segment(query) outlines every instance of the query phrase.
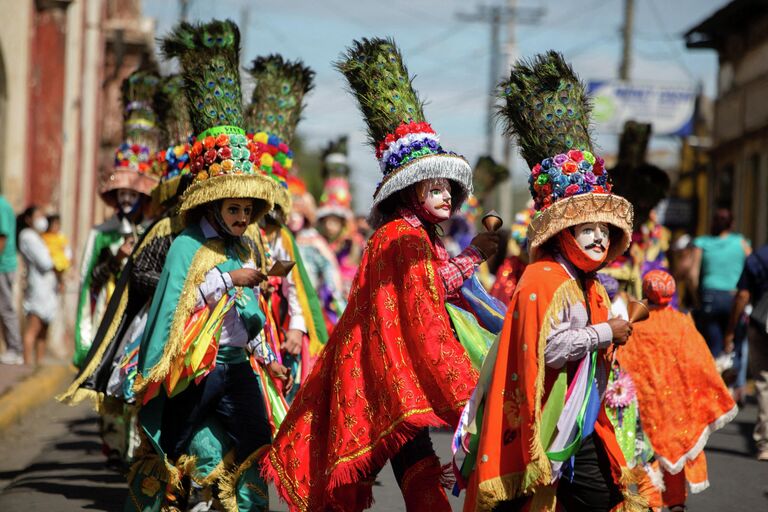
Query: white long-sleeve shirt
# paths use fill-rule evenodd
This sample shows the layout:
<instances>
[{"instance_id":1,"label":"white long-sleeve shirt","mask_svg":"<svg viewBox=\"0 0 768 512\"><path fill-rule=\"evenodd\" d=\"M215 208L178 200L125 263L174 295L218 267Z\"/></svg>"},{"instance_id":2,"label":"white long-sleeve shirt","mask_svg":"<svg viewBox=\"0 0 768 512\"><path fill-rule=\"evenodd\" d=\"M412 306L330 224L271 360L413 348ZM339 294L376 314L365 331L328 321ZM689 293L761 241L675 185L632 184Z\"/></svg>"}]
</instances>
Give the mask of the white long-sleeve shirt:
<instances>
[{"instance_id":1,"label":"white long-sleeve shirt","mask_svg":"<svg viewBox=\"0 0 768 512\"><path fill-rule=\"evenodd\" d=\"M222 325L218 346L243 347L249 346L253 352L262 358L268 363L275 358L272 352L262 346L261 336L256 336L252 341L249 337L244 323L240 317L236 307L232 307L225 315ZM205 274L204 280L198 287L198 294L197 307L209 306L213 307L235 286L229 272L223 272L215 266ZM208 239L219 237L216 231L204 217L200 223L204 236ZM259 287L254 287L253 292L258 297Z\"/></svg>"},{"instance_id":2,"label":"white long-sleeve shirt","mask_svg":"<svg viewBox=\"0 0 768 512\"><path fill-rule=\"evenodd\" d=\"M545 364L553 368L560 368L568 362L579 360L594 350L606 348L611 344L613 336L611 326L606 322L589 325L587 310L581 302L569 306L562 311L559 318L553 319L550 332L544 352ZM576 279L576 272L570 263L560 256L555 259L562 265L572 278Z\"/></svg>"}]
</instances>

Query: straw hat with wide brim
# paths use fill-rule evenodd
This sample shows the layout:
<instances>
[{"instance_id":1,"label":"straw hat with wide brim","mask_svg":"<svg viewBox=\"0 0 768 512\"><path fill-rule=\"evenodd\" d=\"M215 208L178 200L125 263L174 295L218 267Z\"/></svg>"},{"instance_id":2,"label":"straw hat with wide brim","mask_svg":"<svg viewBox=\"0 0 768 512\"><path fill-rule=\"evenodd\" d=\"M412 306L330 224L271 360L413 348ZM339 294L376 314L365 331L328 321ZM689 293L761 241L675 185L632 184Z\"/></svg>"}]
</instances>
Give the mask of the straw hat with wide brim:
<instances>
[{"instance_id":1,"label":"straw hat with wide brim","mask_svg":"<svg viewBox=\"0 0 768 512\"><path fill-rule=\"evenodd\" d=\"M549 240L565 229L585 223L603 222L612 227L610 245L606 261L612 261L625 252L628 248L631 240L633 217L633 207L627 200L615 194L587 193L561 199L534 215L528 227L528 244L531 261L535 261L542 255L540 249Z\"/></svg>"}]
</instances>

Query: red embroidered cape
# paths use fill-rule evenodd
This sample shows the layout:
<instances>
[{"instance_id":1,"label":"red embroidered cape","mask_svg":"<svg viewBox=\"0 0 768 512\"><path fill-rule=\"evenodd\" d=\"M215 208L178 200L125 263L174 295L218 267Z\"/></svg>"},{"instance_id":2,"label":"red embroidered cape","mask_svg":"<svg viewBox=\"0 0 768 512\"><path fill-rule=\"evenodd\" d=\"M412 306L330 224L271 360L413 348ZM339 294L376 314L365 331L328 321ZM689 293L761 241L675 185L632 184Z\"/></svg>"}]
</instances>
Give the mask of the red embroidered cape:
<instances>
[{"instance_id":1,"label":"red embroidered cape","mask_svg":"<svg viewBox=\"0 0 768 512\"><path fill-rule=\"evenodd\" d=\"M368 478L385 464L414 433L427 426L456 426L463 406L470 396L478 377L465 351L453 334L445 306L445 292L437 270L445 261L436 261L434 245L423 227L415 227L400 217L379 228L369 241L351 291L347 308L308 378L298 393L264 462L264 474L274 481L281 497L290 503L292 510L344 509L345 486Z\"/></svg>"}]
</instances>

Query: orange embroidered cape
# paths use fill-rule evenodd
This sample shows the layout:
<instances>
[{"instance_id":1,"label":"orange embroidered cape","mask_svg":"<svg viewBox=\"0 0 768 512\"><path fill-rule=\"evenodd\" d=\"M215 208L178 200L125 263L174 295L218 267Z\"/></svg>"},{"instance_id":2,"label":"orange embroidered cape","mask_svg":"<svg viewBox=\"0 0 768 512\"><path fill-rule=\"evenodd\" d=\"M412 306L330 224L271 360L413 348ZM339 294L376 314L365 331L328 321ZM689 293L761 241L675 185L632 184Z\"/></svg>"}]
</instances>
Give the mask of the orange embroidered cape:
<instances>
[{"instance_id":1,"label":"orange embroidered cape","mask_svg":"<svg viewBox=\"0 0 768 512\"><path fill-rule=\"evenodd\" d=\"M427 426L456 426L463 406L470 396L478 377L466 352L454 335L445 306L445 291L436 269L445 262L437 261L431 240L423 227L413 227L403 219L396 219L379 228L369 241L351 291L347 307L309 376L300 389L264 461L264 474L274 481L281 497L290 503L291 510L343 510L353 484L372 477L414 433Z\"/></svg>"},{"instance_id":2,"label":"orange embroidered cape","mask_svg":"<svg viewBox=\"0 0 768 512\"><path fill-rule=\"evenodd\" d=\"M648 438L661 465L668 472L674 474L682 470L688 461L693 461L702 451L710 434L730 421L736 414L737 408L719 374L705 341L689 316L670 308L651 310L649 319L635 325L629 342L616 353L623 370L629 373L635 385L643 431Z\"/></svg>"},{"instance_id":3,"label":"orange embroidered cape","mask_svg":"<svg viewBox=\"0 0 768 512\"><path fill-rule=\"evenodd\" d=\"M464 511L491 511L499 502L528 496L527 509L539 511L555 510L555 486L551 485L552 477L551 466L541 439L542 410L547 406L550 388L561 371L566 372L566 367L558 370L544 366L544 348L552 326L565 308L577 303L584 303L584 294L579 283L557 262L547 257L527 266L509 304L502 331L497 342L493 373L485 392L482 422L476 455L477 462L468 484ZM622 489L625 499L616 510L644 510L640 499L626 490L631 478L608 417L603 410L597 420L594 434L607 453L615 483ZM585 285L591 312L591 324L607 321L610 302L601 284L590 278ZM601 350L598 370L607 371L606 352ZM489 356L485 364L493 363Z\"/></svg>"}]
</instances>

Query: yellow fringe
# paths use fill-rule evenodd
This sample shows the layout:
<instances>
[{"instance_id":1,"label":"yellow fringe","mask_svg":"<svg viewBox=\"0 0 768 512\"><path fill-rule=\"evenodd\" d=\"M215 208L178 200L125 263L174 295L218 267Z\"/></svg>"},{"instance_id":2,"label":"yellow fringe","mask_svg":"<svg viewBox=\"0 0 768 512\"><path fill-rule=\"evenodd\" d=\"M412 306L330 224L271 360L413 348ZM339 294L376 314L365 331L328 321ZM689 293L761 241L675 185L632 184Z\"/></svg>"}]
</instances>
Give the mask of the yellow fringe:
<instances>
[{"instance_id":1,"label":"yellow fringe","mask_svg":"<svg viewBox=\"0 0 768 512\"><path fill-rule=\"evenodd\" d=\"M132 260L136 260L138 256L153 240L174 234L171 227L171 217L165 217L154 224L151 229L143 238L140 245L137 248L132 255Z\"/></svg>"},{"instance_id":2,"label":"yellow fringe","mask_svg":"<svg viewBox=\"0 0 768 512\"><path fill-rule=\"evenodd\" d=\"M177 358L182 348L184 327L195 306L197 299L197 287L204 279L205 274L214 267L227 260L222 241L218 239L212 239L205 242L195 255L190 266L182 291L180 295L163 354L159 362L152 367L147 376L143 377L139 374L134 384L134 390L138 403L146 388L149 383L162 381L170 370L172 362Z\"/></svg>"},{"instance_id":3,"label":"yellow fringe","mask_svg":"<svg viewBox=\"0 0 768 512\"><path fill-rule=\"evenodd\" d=\"M237 483L242 474L250 468L263 454L271 445L265 445L255 451L234 471L224 471L219 481L219 499L226 512L239 512L239 508L237 504Z\"/></svg>"},{"instance_id":4,"label":"yellow fringe","mask_svg":"<svg viewBox=\"0 0 768 512\"><path fill-rule=\"evenodd\" d=\"M151 197L153 203L158 206L161 206L168 201L176 197L177 192L181 177L180 175L160 182L152 191Z\"/></svg>"},{"instance_id":5,"label":"yellow fringe","mask_svg":"<svg viewBox=\"0 0 768 512\"><path fill-rule=\"evenodd\" d=\"M232 466L234 462L234 450L230 450L211 472L207 476L202 477L197 469L190 474L191 479L202 487L207 487L222 479L227 473L227 468Z\"/></svg>"},{"instance_id":6,"label":"yellow fringe","mask_svg":"<svg viewBox=\"0 0 768 512\"><path fill-rule=\"evenodd\" d=\"M259 174L240 174L238 175L220 175L200 181L193 182L187 189L182 197L181 203L179 207L180 213L185 213L203 204L222 199L233 198L251 198L261 200L256 202L256 209L254 218L258 219L268 212L273 208L279 185L269 177Z\"/></svg>"},{"instance_id":7,"label":"yellow fringe","mask_svg":"<svg viewBox=\"0 0 768 512\"><path fill-rule=\"evenodd\" d=\"M292 208L292 198L287 188L277 185L274 198L274 205L280 208L286 216L291 212Z\"/></svg>"},{"instance_id":8,"label":"yellow fringe","mask_svg":"<svg viewBox=\"0 0 768 512\"><path fill-rule=\"evenodd\" d=\"M630 485L636 485L640 479L640 474L635 472L630 468L626 467L622 467L620 480L619 482L624 500L611 511L614 512L642 512L647 511L649 506L646 498L640 494L630 490Z\"/></svg>"},{"instance_id":9,"label":"yellow fringe","mask_svg":"<svg viewBox=\"0 0 768 512\"><path fill-rule=\"evenodd\" d=\"M75 405L86 398L94 398L85 390L81 390L80 387L93 373L101 362L108 346L110 345L109 341L113 339L119 326L127 305L128 299L128 287L126 287L121 295L116 312L102 342L94 356L83 370L74 380L67 390L63 393L56 397L57 400L68 405Z\"/></svg>"}]
</instances>

